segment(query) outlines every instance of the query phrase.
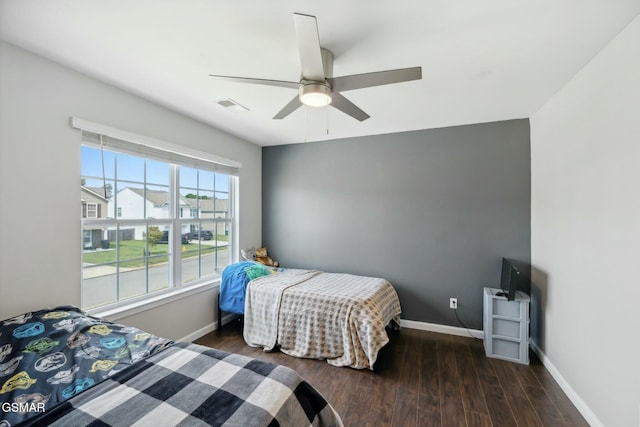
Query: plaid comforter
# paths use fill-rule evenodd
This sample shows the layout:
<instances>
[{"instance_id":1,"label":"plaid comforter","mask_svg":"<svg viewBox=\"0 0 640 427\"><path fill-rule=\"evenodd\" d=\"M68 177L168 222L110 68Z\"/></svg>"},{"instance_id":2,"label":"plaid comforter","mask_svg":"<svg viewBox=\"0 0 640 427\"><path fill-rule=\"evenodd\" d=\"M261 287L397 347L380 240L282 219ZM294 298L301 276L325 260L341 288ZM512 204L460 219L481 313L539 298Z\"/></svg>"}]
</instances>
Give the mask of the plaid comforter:
<instances>
[{"instance_id":1,"label":"plaid comforter","mask_svg":"<svg viewBox=\"0 0 640 427\"><path fill-rule=\"evenodd\" d=\"M163 426L186 425L247 426L342 426L342 422L333 409L317 391L289 368L193 344L179 343L111 377L31 421L33 425L74 426L96 425L107 426Z\"/></svg>"}]
</instances>

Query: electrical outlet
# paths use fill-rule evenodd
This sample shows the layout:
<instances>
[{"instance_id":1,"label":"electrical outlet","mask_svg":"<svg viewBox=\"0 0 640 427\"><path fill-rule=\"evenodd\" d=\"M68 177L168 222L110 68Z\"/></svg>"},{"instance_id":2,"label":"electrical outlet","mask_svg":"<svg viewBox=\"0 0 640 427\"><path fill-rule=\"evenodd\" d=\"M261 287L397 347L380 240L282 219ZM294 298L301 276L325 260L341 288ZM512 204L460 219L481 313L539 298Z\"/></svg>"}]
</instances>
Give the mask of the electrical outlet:
<instances>
[{"instance_id":1,"label":"electrical outlet","mask_svg":"<svg viewBox=\"0 0 640 427\"><path fill-rule=\"evenodd\" d=\"M456 310L458 306L457 298L450 298L450 308Z\"/></svg>"}]
</instances>

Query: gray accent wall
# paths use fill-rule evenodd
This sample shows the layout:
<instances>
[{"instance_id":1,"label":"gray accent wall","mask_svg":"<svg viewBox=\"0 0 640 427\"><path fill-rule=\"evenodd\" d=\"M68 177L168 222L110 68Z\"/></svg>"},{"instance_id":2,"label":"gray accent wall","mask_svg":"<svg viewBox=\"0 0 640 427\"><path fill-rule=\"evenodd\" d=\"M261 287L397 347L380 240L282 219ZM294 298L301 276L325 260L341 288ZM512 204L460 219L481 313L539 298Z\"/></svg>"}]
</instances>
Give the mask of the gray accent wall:
<instances>
[{"instance_id":1,"label":"gray accent wall","mask_svg":"<svg viewBox=\"0 0 640 427\"><path fill-rule=\"evenodd\" d=\"M460 326L449 306L449 297L458 297L458 315L469 328L482 330L482 291L485 286L498 287L502 256L530 263L530 141L529 120L523 119L472 125L299 144L265 147L262 151L263 243L270 255L284 266L382 277L388 279L398 291L405 319L447 325Z\"/></svg>"}]
</instances>

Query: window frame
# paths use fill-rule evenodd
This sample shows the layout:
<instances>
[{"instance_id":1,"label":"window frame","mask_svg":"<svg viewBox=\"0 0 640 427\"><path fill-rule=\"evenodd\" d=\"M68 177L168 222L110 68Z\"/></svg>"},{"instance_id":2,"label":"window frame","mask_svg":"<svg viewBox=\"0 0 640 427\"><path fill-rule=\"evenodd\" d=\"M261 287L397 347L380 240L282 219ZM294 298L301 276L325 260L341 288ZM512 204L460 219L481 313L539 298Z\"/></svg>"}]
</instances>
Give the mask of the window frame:
<instances>
[{"instance_id":1,"label":"window frame","mask_svg":"<svg viewBox=\"0 0 640 427\"><path fill-rule=\"evenodd\" d=\"M229 182L228 216L211 219L216 225L220 224L225 230L229 229L228 251L229 263L238 261L237 253L239 221L237 210L238 202L237 193L240 163L166 142L118 130L72 117L72 126L83 131L81 145L97 148L96 144L84 139L84 131L105 134L131 144L132 147L148 145L156 150L168 150L179 155L198 158L204 160L198 165L172 163L163 158L159 159L136 152L123 151L110 147L104 147L109 151L136 156L169 164L171 169L169 189L171 217L162 219L122 219L120 207L116 205L117 210L106 214L113 214L114 218L81 218L81 229L103 226L107 227L137 223L144 223L149 226L159 223L170 223L169 229L172 237L170 242L169 285L167 289L149 292L148 279L145 279L147 292L139 296L121 300L108 304L86 309L90 313L108 313L112 315L129 310L133 307L162 304L164 299L171 299L196 292L204 287L208 289L219 283L222 266L217 266L218 274L214 274L191 281L187 283L182 283L182 263L181 250L182 224L195 221L200 224L203 219L188 217L183 219L180 215L180 186L178 168L184 166L227 175ZM207 164L217 165L221 158L224 162L221 167L236 169L237 173L230 174L213 167L208 169ZM82 295L85 291L83 274L81 277L80 286ZM202 271L201 260L198 260L199 271ZM83 307L85 302L84 294L81 299ZM130 151L136 151L135 147Z\"/></svg>"},{"instance_id":2,"label":"window frame","mask_svg":"<svg viewBox=\"0 0 640 427\"><path fill-rule=\"evenodd\" d=\"M96 203L86 203L86 215L84 219L88 219L92 218L94 219L99 218L98 211L98 204ZM94 216L90 216L90 212L94 212ZM93 207L93 210L89 209Z\"/></svg>"}]
</instances>

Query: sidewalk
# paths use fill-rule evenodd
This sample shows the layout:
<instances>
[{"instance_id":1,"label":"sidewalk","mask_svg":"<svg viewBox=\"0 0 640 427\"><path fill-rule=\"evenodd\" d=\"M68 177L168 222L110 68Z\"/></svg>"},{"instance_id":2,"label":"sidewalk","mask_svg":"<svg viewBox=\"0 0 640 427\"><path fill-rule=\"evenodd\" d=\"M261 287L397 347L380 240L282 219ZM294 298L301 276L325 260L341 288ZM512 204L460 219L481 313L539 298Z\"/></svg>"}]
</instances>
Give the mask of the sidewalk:
<instances>
[{"instance_id":1,"label":"sidewalk","mask_svg":"<svg viewBox=\"0 0 640 427\"><path fill-rule=\"evenodd\" d=\"M103 265L102 266L98 266L90 268L83 269L83 279L88 279L97 277L102 276L116 274L117 270L115 266ZM130 268L120 267L120 272L124 272L134 270L137 268ZM84 263L83 266L84 267L92 266L94 264Z\"/></svg>"},{"instance_id":2,"label":"sidewalk","mask_svg":"<svg viewBox=\"0 0 640 427\"><path fill-rule=\"evenodd\" d=\"M224 247L228 246L228 242L227 241L209 240L200 240L201 245L213 246ZM197 240L190 240L190 244L195 244L199 241Z\"/></svg>"}]
</instances>

